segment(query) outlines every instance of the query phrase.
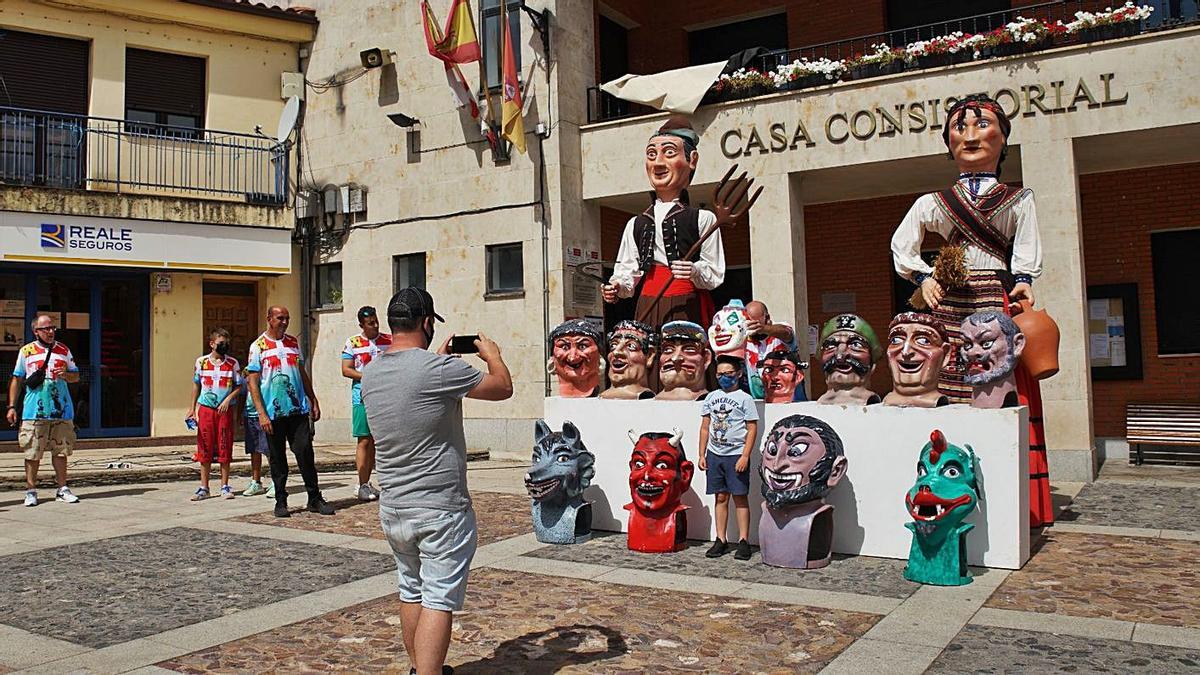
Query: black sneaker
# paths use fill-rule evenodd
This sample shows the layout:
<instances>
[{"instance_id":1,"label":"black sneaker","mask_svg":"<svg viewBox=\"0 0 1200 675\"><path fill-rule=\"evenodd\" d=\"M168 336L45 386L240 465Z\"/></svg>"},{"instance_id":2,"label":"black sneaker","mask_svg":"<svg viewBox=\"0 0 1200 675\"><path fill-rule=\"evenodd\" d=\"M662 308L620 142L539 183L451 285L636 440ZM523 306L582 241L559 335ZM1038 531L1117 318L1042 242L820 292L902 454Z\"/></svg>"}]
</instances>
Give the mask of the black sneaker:
<instances>
[{"instance_id":1,"label":"black sneaker","mask_svg":"<svg viewBox=\"0 0 1200 675\"><path fill-rule=\"evenodd\" d=\"M290 517L290 513L286 505L276 505L273 512L275 517L280 518L285 518Z\"/></svg>"},{"instance_id":2,"label":"black sneaker","mask_svg":"<svg viewBox=\"0 0 1200 675\"><path fill-rule=\"evenodd\" d=\"M717 539L706 553L706 558L717 558L722 556L728 551L728 543L722 540Z\"/></svg>"},{"instance_id":3,"label":"black sneaker","mask_svg":"<svg viewBox=\"0 0 1200 675\"><path fill-rule=\"evenodd\" d=\"M734 556L735 559L744 561L750 559L752 554L751 547L745 539L741 539L737 544Z\"/></svg>"},{"instance_id":4,"label":"black sneaker","mask_svg":"<svg viewBox=\"0 0 1200 675\"><path fill-rule=\"evenodd\" d=\"M454 671L454 668L448 665L443 665L442 671L442 675L453 675ZM415 668L410 668L410 675L416 675L417 672Z\"/></svg>"},{"instance_id":5,"label":"black sneaker","mask_svg":"<svg viewBox=\"0 0 1200 675\"><path fill-rule=\"evenodd\" d=\"M334 515L336 511L332 506L327 503L324 499L320 498L316 500L310 501L306 507L307 511L327 516Z\"/></svg>"}]
</instances>

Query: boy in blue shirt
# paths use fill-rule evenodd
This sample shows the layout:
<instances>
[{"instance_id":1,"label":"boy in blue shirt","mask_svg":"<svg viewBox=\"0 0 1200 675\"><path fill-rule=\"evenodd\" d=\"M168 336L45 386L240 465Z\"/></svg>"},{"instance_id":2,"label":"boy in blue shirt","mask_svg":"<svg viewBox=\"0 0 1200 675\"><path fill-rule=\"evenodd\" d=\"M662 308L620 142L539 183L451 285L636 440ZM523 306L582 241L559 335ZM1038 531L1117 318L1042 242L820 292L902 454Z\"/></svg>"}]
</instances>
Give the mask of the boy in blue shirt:
<instances>
[{"instance_id":1,"label":"boy in blue shirt","mask_svg":"<svg viewBox=\"0 0 1200 675\"><path fill-rule=\"evenodd\" d=\"M699 460L699 469L706 472L707 494L715 495L716 540L705 556L711 558L720 557L727 552L728 503L731 495L735 506L739 538L734 558L747 561L751 556L751 549L747 541L750 519L748 496L750 455L756 441L758 414L753 398L739 387L743 374L744 365L742 359L730 356L720 356L716 366L719 388L705 396L702 412L703 419L700 434L700 446L704 449Z\"/></svg>"}]
</instances>

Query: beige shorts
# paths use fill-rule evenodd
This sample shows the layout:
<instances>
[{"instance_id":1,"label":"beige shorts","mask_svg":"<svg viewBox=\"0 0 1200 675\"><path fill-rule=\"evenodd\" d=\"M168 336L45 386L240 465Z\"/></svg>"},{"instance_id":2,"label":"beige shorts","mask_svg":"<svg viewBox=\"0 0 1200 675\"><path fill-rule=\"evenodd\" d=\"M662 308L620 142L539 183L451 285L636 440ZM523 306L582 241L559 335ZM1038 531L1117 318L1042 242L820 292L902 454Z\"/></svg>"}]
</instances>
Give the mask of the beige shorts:
<instances>
[{"instance_id":1,"label":"beige shorts","mask_svg":"<svg viewBox=\"0 0 1200 675\"><path fill-rule=\"evenodd\" d=\"M53 456L71 456L76 438L73 420L23 420L19 429L18 442L24 453L25 460L40 461L47 450Z\"/></svg>"}]
</instances>

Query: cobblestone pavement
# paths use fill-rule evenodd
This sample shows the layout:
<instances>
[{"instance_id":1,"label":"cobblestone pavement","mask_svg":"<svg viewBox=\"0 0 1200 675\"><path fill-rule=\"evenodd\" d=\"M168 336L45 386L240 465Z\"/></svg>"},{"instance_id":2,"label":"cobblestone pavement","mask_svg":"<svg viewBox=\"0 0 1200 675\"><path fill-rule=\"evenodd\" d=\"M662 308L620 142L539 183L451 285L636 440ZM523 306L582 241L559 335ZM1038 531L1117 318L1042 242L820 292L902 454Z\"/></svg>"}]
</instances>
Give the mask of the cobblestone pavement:
<instances>
[{"instance_id":1,"label":"cobblestone pavement","mask_svg":"<svg viewBox=\"0 0 1200 675\"><path fill-rule=\"evenodd\" d=\"M278 519L271 513L257 513L236 518L242 522L378 539L385 539L380 524L377 502L360 502L355 497L330 502L338 511L332 516L322 516L307 512L303 509L292 509L292 518ZM484 545L527 533L532 532L529 498L508 494L474 491L472 495L479 531L479 545Z\"/></svg>"},{"instance_id":2,"label":"cobblestone pavement","mask_svg":"<svg viewBox=\"0 0 1200 675\"><path fill-rule=\"evenodd\" d=\"M1200 671L1200 649L1188 649L1108 639L1085 638L1049 633L978 626L967 626L950 643L927 672L953 674L968 672L979 673L1087 673L1107 672L1128 673L1179 673Z\"/></svg>"},{"instance_id":3,"label":"cobblestone pavement","mask_svg":"<svg viewBox=\"0 0 1200 675\"><path fill-rule=\"evenodd\" d=\"M1190 531L1200 531L1200 487L1160 486L1129 483L1094 483L1084 487L1072 503L1061 515L1060 520L1067 523Z\"/></svg>"},{"instance_id":4,"label":"cobblestone pavement","mask_svg":"<svg viewBox=\"0 0 1200 675\"><path fill-rule=\"evenodd\" d=\"M651 555L628 550L625 534L597 533L591 541L577 546L550 546L525 554L533 557L687 575L811 589L863 594L902 599L912 594L920 586L903 578L904 561L870 557L837 555L828 567L816 570L794 570L765 566L759 558L757 546L750 561L736 561L731 552L718 559L708 559L704 554L712 543L690 541L686 550L671 554Z\"/></svg>"},{"instance_id":5,"label":"cobblestone pavement","mask_svg":"<svg viewBox=\"0 0 1200 675\"><path fill-rule=\"evenodd\" d=\"M989 607L1180 626L1200 627L1200 542L1084 534L1052 533L1047 536L1038 554L1021 570L1011 574L987 603Z\"/></svg>"},{"instance_id":6,"label":"cobblestone pavement","mask_svg":"<svg viewBox=\"0 0 1200 675\"><path fill-rule=\"evenodd\" d=\"M669 670L716 673L770 672L791 673L816 672L877 622L878 617L862 613L813 609L756 601L731 601L720 597L664 591L644 593L594 582L560 578L547 585L545 577L511 571L487 570L472 576L467 599L468 610L457 615L449 660L458 673L653 672ZM160 664L164 668L189 673L227 672L251 669L290 672L343 668L355 671L403 672L403 646L397 643L400 602L389 597Z\"/></svg>"},{"instance_id":7,"label":"cobblestone pavement","mask_svg":"<svg viewBox=\"0 0 1200 675\"><path fill-rule=\"evenodd\" d=\"M1126 469L1083 490L1071 508L1078 518L1064 519L1035 538L1032 558L1022 571L978 570L972 585L948 588L912 585L901 578L904 561L840 555L824 570L796 571L765 567L757 555L747 562L704 558L705 542L671 555L636 554L626 549L624 536L602 534L579 546L546 546L532 538L520 464L490 463L468 469L482 533L464 611L456 615L449 661L462 673L533 672L941 673L958 672L1183 672L1200 670L1200 528L1186 514L1197 506L1200 483L1183 474ZM189 503L190 481L78 490L83 502L22 508L19 492L0 496L0 568L8 572L0 602L0 673L124 673L155 665L184 672L408 672L401 641L394 565L378 525L375 505L342 501L338 515L324 518L298 513L291 519L275 520L265 497ZM349 496L354 477L329 474L332 497ZM1147 520L1120 516L1120 511L1162 515Z\"/></svg>"},{"instance_id":8,"label":"cobblestone pavement","mask_svg":"<svg viewBox=\"0 0 1200 675\"><path fill-rule=\"evenodd\" d=\"M105 647L218 617L249 603L282 600L389 571L394 566L391 558L373 553L254 538L182 527L59 547L3 557L4 593L0 594L0 613L5 624L38 634L94 648Z\"/></svg>"}]
</instances>

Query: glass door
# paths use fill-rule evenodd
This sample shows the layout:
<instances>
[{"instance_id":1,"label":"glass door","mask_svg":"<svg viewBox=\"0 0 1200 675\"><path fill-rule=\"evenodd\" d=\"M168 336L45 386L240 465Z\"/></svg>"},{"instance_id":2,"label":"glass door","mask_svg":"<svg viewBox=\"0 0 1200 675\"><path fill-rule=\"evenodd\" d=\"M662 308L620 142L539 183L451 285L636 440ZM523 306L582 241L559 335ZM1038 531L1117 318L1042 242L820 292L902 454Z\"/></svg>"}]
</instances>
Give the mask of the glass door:
<instances>
[{"instance_id":1,"label":"glass door","mask_svg":"<svg viewBox=\"0 0 1200 675\"><path fill-rule=\"evenodd\" d=\"M54 276L38 275L36 282L36 296L31 319L44 314L50 315L58 328L56 339L70 349L80 373L79 381L68 386L74 409L74 418L78 431L81 436L91 429L94 422L91 406L95 399L94 382L94 367L97 362L92 349L92 280L82 277Z\"/></svg>"}]
</instances>

